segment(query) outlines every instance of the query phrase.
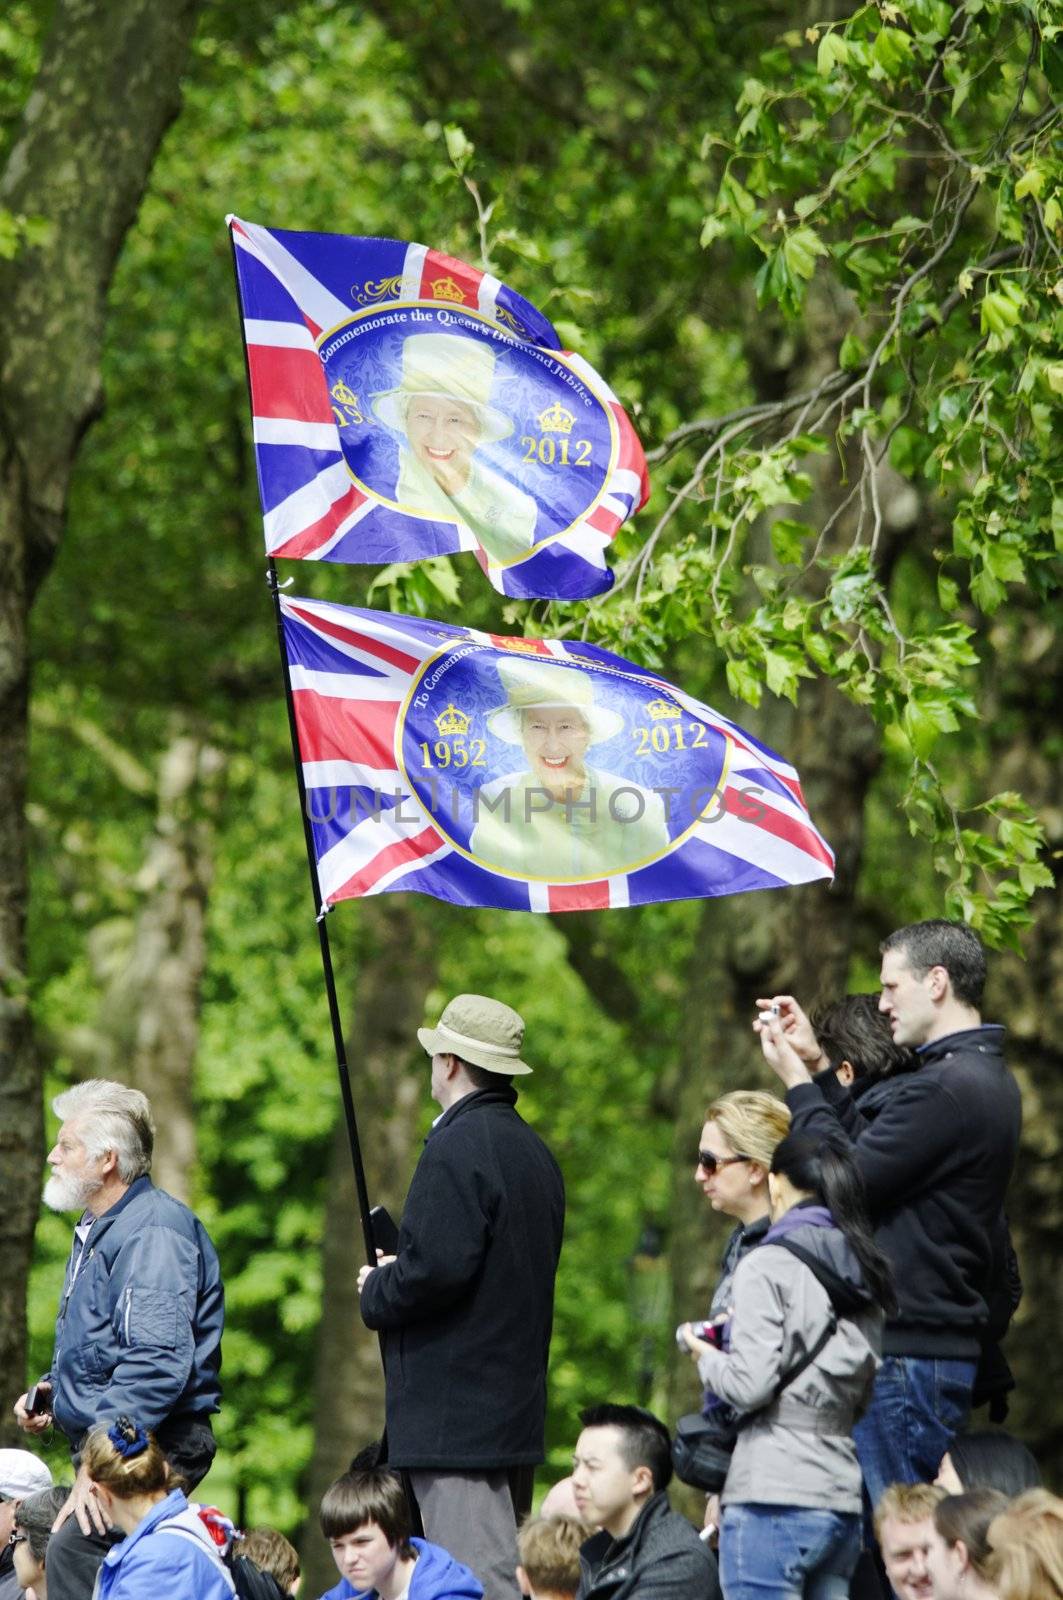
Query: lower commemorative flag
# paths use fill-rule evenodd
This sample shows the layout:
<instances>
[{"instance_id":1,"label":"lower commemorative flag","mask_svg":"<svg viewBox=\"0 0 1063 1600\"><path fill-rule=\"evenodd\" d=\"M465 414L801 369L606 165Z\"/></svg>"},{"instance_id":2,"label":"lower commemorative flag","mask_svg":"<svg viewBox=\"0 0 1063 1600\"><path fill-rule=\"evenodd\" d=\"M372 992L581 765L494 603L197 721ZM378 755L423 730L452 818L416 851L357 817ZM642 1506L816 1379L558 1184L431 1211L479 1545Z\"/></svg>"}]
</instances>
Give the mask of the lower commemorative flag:
<instances>
[{"instance_id":1,"label":"lower commemorative flag","mask_svg":"<svg viewBox=\"0 0 1063 1600\"><path fill-rule=\"evenodd\" d=\"M251 392L254 441L267 551L277 558L375 564L402 563L471 549L497 591L516 598L578 599L604 592L614 581L604 553L621 525L645 502L649 489L645 458L631 422L604 380L578 355L560 350L557 331L535 307L498 279L439 252L394 240L269 229L230 217Z\"/></svg>"},{"instance_id":2,"label":"lower commemorative flag","mask_svg":"<svg viewBox=\"0 0 1063 1600\"><path fill-rule=\"evenodd\" d=\"M300 755L323 908L345 899L385 892L422 892L456 904L538 911L597 909L783 887L833 876L833 854L808 817L795 769L726 718L663 679L590 644L505 637L412 617L281 596Z\"/></svg>"}]
</instances>

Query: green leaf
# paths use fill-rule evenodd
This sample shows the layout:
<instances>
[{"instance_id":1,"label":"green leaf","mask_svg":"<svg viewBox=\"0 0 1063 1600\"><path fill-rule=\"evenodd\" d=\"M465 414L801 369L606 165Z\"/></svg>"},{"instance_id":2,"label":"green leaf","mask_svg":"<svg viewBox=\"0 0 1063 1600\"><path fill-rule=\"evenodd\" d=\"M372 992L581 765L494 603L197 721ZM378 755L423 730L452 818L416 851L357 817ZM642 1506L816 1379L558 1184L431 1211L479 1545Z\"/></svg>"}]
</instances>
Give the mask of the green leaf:
<instances>
[{"instance_id":1,"label":"green leaf","mask_svg":"<svg viewBox=\"0 0 1063 1600\"><path fill-rule=\"evenodd\" d=\"M849 332L844 337L839 352L839 363L843 370L854 370L861 367L867 362L868 356L865 344L856 334Z\"/></svg>"},{"instance_id":2,"label":"green leaf","mask_svg":"<svg viewBox=\"0 0 1063 1600\"><path fill-rule=\"evenodd\" d=\"M475 145L469 140L461 127L456 124L447 124L443 129L448 156L459 172L464 172L475 150Z\"/></svg>"},{"instance_id":3,"label":"green leaf","mask_svg":"<svg viewBox=\"0 0 1063 1600\"><path fill-rule=\"evenodd\" d=\"M792 273L798 278L809 280L814 275L816 258L829 255L828 249L819 236L811 227L802 226L786 234L782 248L787 265Z\"/></svg>"},{"instance_id":4,"label":"green leaf","mask_svg":"<svg viewBox=\"0 0 1063 1600\"><path fill-rule=\"evenodd\" d=\"M1039 198L1044 187L1047 177L1046 169L1034 164L1026 170L1015 186L1015 199L1021 199L1031 195L1035 198Z\"/></svg>"},{"instance_id":5,"label":"green leaf","mask_svg":"<svg viewBox=\"0 0 1063 1600\"><path fill-rule=\"evenodd\" d=\"M743 658L730 658L726 664L726 677L729 690L735 697L743 700L756 708L762 700L763 686L760 675L748 660Z\"/></svg>"},{"instance_id":6,"label":"green leaf","mask_svg":"<svg viewBox=\"0 0 1063 1600\"><path fill-rule=\"evenodd\" d=\"M821 76L829 76L836 66L845 66L850 61L850 51L846 39L839 32L831 31L824 34L818 45L816 65L817 71Z\"/></svg>"},{"instance_id":7,"label":"green leaf","mask_svg":"<svg viewBox=\"0 0 1063 1600\"><path fill-rule=\"evenodd\" d=\"M887 26L879 31L872 46L872 58L886 76L892 78L897 76L911 63L912 53L912 40L910 36L899 29Z\"/></svg>"},{"instance_id":8,"label":"green leaf","mask_svg":"<svg viewBox=\"0 0 1063 1600\"><path fill-rule=\"evenodd\" d=\"M771 524L770 535L773 550L778 560L784 564L799 564L802 559L804 541L814 535L815 529L798 521L786 518L779 518Z\"/></svg>"},{"instance_id":9,"label":"green leaf","mask_svg":"<svg viewBox=\"0 0 1063 1600\"><path fill-rule=\"evenodd\" d=\"M706 248L718 238L727 234L729 230L727 225L719 216L711 215L705 218L702 228L699 241L702 248Z\"/></svg>"}]
</instances>

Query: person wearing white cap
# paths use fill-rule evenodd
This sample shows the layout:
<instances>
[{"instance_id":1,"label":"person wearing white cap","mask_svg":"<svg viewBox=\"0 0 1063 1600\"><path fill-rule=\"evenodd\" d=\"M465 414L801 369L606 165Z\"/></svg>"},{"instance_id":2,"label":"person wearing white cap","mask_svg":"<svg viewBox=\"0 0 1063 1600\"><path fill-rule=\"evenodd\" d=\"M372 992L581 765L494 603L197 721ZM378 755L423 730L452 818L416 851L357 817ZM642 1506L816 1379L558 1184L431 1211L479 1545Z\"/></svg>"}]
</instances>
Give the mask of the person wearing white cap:
<instances>
[{"instance_id":1,"label":"person wearing white cap","mask_svg":"<svg viewBox=\"0 0 1063 1600\"><path fill-rule=\"evenodd\" d=\"M625 727L622 714L596 700L592 678L580 669L542 660L517 657L499 662L498 672L508 699L486 716L489 731L506 742L523 746L528 769L485 784L476 800L476 821L469 843L470 854L484 863L530 877L563 880L604 876L630 869L661 854L670 844L663 798L652 790L586 763L588 747L614 738Z\"/></svg>"},{"instance_id":2,"label":"person wearing white cap","mask_svg":"<svg viewBox=\"0 0 1063 1600\"><path fill-rule=\"evenodd\" d=\"M23 1591L14 1570L14 1548L9 1542L13 1527L16 1507L19 1502L52 1486L52 1474L47 1465L31 1452L15 1448L0 1449L0 1600L21 1600Z\"/></svg>"},{"instance_id":3,"label":"person wearing white cap","mask_svg":"<svg viewBox=\"0 0 1063 1600\"><path fill-rule=\"evenodd\" d=\"M532 547L538 510L535 500L476 455L478 447L510 436L514 424L488 401L494 378L495 356L488 344L448 333L419 333L404 340L399 385L372 398L373 413L400 438L400 462L394 497L401 507L438 520L463 522L487 553L498 561L519 557Z\"/></svg>"},{"instance_id":4,"label":"person wearing white cap","mask_svg":"<svg viewBox=\"0 0 1063 1600\"><path fill-rule=\"evenodd\" d=\"M358 1277L363 1322L384 1336L388 1465L408 1473L427 1537L473 1570L491 1600L517 1600L516 1521L530 1509L534 1466L543 1460L547 1365L556 1273L564 1221L564 1187L559 1169L548 1148L516 1112L513 1080L532 1071L522 1059L524 1021L512 1008L482 995L460 995L447 1005L436 1027L419 1029L418 1039L431 1058L431 1091L443 1112L433 1126L409 1188L396 1255L362 1267Z\"/></svg>"}]
</instances>

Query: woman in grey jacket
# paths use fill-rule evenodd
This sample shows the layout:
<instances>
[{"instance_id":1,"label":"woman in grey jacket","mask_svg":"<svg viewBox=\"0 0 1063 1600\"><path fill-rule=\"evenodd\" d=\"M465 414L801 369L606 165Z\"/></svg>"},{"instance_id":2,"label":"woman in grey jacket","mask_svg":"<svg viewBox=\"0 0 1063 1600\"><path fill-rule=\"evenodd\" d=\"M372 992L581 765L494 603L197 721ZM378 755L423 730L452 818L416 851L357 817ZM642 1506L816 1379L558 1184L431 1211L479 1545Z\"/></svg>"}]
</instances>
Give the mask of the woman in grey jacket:
<instances>
[{"instance_id":1,"label":"woman in grey jacket","mask_svg":"<svg viewBox=\"0 0 1063 1600\"><path fill-rule=\"evenodd\" d=\"M860 1548L861 1479L851 1428L868 1402L877 1368L885 1310L893 1303L889 1267L874 1244L864 1212L860 1179L850 1155L802 1135L789 1135L777 1147L768 1180L773 1222L761 1245L742 1260L734 1276L732 1317L726 1349L717 1349L686 1332L686 1342L709 1389L744 1415L722 1496L721 1579L729 1600L844 1600Z\"/></svg>"}]
</instances>

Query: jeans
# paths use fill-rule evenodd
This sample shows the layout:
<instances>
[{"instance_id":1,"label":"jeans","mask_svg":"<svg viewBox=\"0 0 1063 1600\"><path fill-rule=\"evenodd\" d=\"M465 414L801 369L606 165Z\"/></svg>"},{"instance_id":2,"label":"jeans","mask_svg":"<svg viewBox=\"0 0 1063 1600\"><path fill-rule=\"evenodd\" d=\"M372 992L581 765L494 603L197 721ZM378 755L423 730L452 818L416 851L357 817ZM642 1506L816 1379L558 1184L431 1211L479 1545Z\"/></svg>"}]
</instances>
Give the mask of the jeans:
<instances>
[{"instance_id":1,"label":"jeans","mask_svg":"<svg viewBox=\"0 0 1063 1600\"><path fill-rule=\"evenodd\" d=\"M860 1514L762 1504L743 1504L724 1507L720 1546L720 1574L725 1600L848 1600L849 1582L861 1550Z\"/></svg>"},{"instance_id":2,"label":"jeans","mask_svg":"<svg viewBox=\"0 0 1063 1600\"><path fill-rule=\"evenodd\" d=\"M976 1362L887 1355L876 1377L871 1405L852 1431L864 1480L865 1493L872 1512L885 1489L893 1483L932 1482L952 1435L961 1430L968 1420Z\"/></svg>"}]
</instances>

